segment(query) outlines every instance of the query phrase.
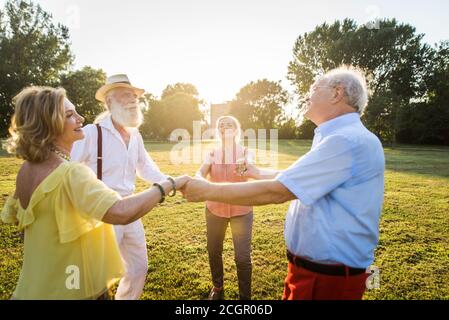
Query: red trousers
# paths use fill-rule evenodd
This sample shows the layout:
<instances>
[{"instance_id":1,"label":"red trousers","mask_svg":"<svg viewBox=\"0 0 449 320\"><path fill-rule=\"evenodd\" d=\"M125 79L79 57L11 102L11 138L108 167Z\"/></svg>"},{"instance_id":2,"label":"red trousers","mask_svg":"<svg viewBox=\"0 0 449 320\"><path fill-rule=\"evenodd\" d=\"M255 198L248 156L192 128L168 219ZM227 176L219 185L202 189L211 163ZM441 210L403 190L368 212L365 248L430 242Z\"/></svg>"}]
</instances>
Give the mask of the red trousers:
<instances>
[{"instance_id":1,"label":"red trousers","mask_svg":"<svg viewBox=\"0 0 449 320\"><path fill-rule=\"evenodd\" d=\"M289 263L288 266L288 274L285 280L283 300L361 300L365 291L366 285L366 281L369 275L365 273L353 276L332 276L320 274L301 268Z\"/></svg>"}]
</instances>

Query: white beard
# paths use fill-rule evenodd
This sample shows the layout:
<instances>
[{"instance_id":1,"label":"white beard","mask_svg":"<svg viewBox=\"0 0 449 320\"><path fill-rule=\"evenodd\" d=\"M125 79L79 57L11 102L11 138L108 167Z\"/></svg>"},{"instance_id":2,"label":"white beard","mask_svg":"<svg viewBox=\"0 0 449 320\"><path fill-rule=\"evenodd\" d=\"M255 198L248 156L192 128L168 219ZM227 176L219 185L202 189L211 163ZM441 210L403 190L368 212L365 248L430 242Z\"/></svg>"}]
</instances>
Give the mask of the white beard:
<instances>
[{"instance_id":1,"label":"white beard","mask_svg":"<svg viewBox=\"0 0 449 320\"><path fill-rule=\"evenodd\" d=\"M113 120L121 126L124 127L139 128L143 121L143 116L142 112L140 108L137 104L130 104L123 106L119 103L115 101L112 101L110 108L111 115Z\"/></svg>"}]
</instances>

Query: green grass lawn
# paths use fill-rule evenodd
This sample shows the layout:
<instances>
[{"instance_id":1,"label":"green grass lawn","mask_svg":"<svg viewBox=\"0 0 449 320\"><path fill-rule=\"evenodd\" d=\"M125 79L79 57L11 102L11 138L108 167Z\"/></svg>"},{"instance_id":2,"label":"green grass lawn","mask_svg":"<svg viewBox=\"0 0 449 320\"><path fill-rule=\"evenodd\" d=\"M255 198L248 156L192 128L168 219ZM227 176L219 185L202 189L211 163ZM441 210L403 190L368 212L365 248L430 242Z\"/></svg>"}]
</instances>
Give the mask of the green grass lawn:
<instances>
[{"instance_id":1,"label":"green grass lawn","mask_svg":"<svg viewBox=\"0 0 449 320\"><path fill-rule=\"evenodd\" d=\"M380 288L367 291L365 299L449 299L449 148L404 146L393 149L385 148L387 163L385 198L380 230L380 240L374 265L380 268ZM211 285L206 246L204 204L188 204L182 197L176 196L154 210L144 217L148 247L149 271L142 299L206 299ZM253 234L253 299L281 299L287 266L283 233L284 218L288 204L256 207ZM0 224L0 299L9 299L18 279L21 266L22 244L16 227ZM147 143L147 149L163 171L168 175L193 174L199 165L174 165L170 164L169 151L173 145L166 143ZM0 208L14 188L16 174L21 162L0 151ZM238 296L237 281L230 230L228 229L224 251L226 298L235 300ZM279 168L285 168L310 149L310 141L279 141ZM138 180L137 187L140 192L148 185Z\"/></svg>"}]
</instances>

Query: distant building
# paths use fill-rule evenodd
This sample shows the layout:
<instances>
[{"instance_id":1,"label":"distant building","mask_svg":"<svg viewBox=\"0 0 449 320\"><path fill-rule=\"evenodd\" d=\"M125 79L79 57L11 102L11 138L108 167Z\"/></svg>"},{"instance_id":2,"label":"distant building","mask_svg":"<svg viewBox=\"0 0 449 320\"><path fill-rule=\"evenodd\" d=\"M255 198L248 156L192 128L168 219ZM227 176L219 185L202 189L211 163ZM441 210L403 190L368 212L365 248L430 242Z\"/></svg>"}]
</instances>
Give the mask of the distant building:
<instances>
[{"instance_id":1,"label":"distant building","mask_svg":"<svg viewBox=\"0 0 449 320\"><path fill-rule=\"evenodd\" d=\"M211 104L210 113L210 127L213 128L215 127L217 119L222 116L229 115L230 115L230 103L228 102L229 103L215 104Z\"/></svg>"}]
</instances>

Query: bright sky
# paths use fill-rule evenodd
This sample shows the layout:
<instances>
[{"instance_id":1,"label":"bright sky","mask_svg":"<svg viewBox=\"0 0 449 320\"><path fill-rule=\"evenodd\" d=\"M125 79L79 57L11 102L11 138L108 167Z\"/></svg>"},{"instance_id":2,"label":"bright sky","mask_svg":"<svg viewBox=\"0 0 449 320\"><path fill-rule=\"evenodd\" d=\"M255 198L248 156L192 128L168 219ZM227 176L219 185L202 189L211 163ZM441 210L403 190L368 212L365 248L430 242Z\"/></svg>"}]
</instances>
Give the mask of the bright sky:
<instances>
[{"instance_id":1,"label":"bright sky","mask_svg":"<svg viewBox=\"0 0 449 320\"><path fill-rule=\"evenodd\" d=\"M77 69L87 65L105 70L108 74L117 73L127 73L133 83L159 96L166 85L178 82L189 82L197 87L201 96L209 103L219 103L232 99L242 86L257 79L282 80L283 85L292 92L290 85L286 78L288 64L291 59L294 42L299 35L312 30L319 24L349 17L361 24L378 17L396 18L400 21L414 25L419 33L426 33L425 40L432 44L449 38L449 0L412 0L408 1L376 0L313 0L309 1L293 0L140 0L34 0L53 15L54 19L68 26L70 30L73 51L76 56L75 65ZM2 6L6 0L0 0Z\"/></svg>"}]
</instances>

